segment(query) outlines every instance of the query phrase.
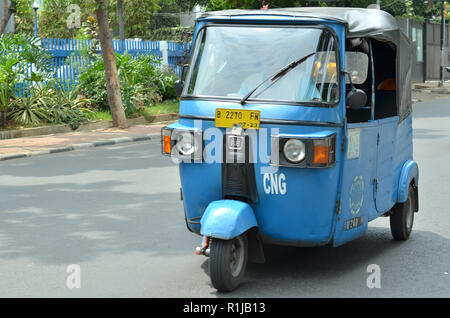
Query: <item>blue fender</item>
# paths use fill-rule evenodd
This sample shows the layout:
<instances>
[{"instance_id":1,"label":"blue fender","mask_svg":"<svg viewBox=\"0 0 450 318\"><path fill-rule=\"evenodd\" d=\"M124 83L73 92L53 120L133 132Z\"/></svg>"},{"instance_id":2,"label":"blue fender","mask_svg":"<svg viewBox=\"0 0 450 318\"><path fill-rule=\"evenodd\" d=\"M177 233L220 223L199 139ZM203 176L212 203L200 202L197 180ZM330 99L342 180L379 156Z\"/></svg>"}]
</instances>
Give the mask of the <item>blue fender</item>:
<instances>
[{"instance_id":1,"label":"blue fender","mask_svg":"<svg viewBox=\"0 0 450 318\"><path fill-rule=\"evenodd\" d=\"M220 200L211 202L206 209L200 221L201 227L201 235L211 237L228 240L237 237L249 229L258 226L254 213L250 205L244 202L232 200Z\"/></svg>"},{"instance_id":2,"label":"blue fender","mask_svg":"<svg viewBox=\"0 0 450 318\"><path fill-rule=\"evenodd\" d=\"M412 160L407 160L403 166L400 176L398 187L397 202L402 203L406 202L408 196L408 192L409 186L412 180L414 180L415 186L418 187L418 181L419 175L418 166L416 162Z\"/></svg>"}]
</instances>

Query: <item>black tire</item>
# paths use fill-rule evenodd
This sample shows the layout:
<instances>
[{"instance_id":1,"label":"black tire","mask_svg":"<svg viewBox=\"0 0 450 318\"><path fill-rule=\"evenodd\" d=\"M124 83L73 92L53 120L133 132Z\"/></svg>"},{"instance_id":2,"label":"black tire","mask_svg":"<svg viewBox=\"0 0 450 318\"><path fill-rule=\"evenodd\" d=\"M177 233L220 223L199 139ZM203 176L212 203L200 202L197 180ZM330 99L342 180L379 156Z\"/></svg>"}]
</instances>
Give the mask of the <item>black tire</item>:
<instances>
[{"instance_id":1,"label":"black tire","mask_svg":"<svg viewBox=\"0 0 450 318\"><path fill-rule=\"evenodd\" d=\"M228 292L232 291L238 287L242 281L244 276L248 258L248 242L245 234L231 240L227 240L213 239L210 249L210 258L209 262L210 266L210 276L212 284L219 292Z\"/></svg>"},{"instance_id":2,"label":"black tire","mask_svg":"<svg viewBox=\"0 0 450 318\"><path fill-rule=\"evenodd\" d=\"M395 240L405 240L409 239L412 230L414 219L414 189L410 185L408 191L408 196L407 200L403 203L399 203L394 206L390 218L390 226L392 235Z\"/></svg>"}]
</instances>

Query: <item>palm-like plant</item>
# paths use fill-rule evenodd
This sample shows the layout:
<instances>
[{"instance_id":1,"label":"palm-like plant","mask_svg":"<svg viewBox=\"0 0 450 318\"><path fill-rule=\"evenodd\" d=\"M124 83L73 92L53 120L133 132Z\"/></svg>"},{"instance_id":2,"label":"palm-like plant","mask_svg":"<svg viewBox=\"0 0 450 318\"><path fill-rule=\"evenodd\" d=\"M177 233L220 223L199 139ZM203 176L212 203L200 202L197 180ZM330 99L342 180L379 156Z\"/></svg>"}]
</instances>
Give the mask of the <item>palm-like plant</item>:
<instances>
[{"instance_id":1,"label":"palm-like plant","mask_svg":"<svg viewBox=\"0 0 450 318\"><path fill-rule=\"evenodd\" d=\"M10 107L9 118L15 122L19 124L26 125L36 125L49 120L49 119L46 107L41 102L39 97L33 95L29 95L17 99L12 102Z\"/></svg>"},{"instance_id":2,"label":"palm-like plant","mask_svg":"<svg viewBox=\"0 0 450 318\"><path fill-rule=\"evenodd\" d=\"M86 107L86 105L94 101L90 99L82 99L78 98L79 87L73 90L63 90L60 86L56 86L52 93L47 99L46 103L48 107L49 118L52 123L62 123L77 124L78 122L87 120L86 113L93 112Z\"/></svg>"}]
</instances>

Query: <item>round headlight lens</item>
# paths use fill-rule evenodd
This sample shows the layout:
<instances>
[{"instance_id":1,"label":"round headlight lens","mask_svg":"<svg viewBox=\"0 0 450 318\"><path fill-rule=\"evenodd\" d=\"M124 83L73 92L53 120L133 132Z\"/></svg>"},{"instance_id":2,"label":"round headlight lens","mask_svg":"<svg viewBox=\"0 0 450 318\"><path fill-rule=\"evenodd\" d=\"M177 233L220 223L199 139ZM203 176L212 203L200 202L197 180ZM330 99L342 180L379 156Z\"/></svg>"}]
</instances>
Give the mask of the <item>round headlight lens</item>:
<instances>
[{"instance_id":1,"label":"round headlight lens","mask_svg":"<svg viewBox=\"0 0 450 318\"><path fill-rule=\"evenodd\" d=\"M180 153L185 156L189 156L193 154L195 150L193 134L188 132L184 132L178 135L178 139L177 146Z\"/></svg>"},{"instance_id":2,"label":"round headlight lens","mask_svg":"<svg viewBox=\"0 0 450 318\"><path fill-rule=\"evenodd\" d=\"M289 139L284 145L283 149L283 153L285 157L289 162L294 163L298 163L305 159L306 153L306 148L304 142L298 139Z\"/></svg>"}]
</instances>

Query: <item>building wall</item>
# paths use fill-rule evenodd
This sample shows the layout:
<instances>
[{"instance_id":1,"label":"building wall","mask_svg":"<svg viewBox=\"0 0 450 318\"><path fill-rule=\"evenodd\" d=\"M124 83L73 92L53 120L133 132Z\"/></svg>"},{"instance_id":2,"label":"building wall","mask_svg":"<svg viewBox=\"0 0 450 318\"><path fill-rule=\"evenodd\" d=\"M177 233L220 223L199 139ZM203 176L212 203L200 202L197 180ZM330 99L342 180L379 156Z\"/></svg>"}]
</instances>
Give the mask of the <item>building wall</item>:
<instances>
[{"instance_id":1,"label":"building wall","mask_svg":"<svg viewBox=\"0 0 450 318\"><path fill-rule=\"evenodd\" d=\"M440 45L441 33L441 24L433 23L426 23L426 61L427 65L426 76L427 80L436 80L440 79L441 53ZM447 24L445 35L445 43L444 58L445 66L450 66L450 56L449 52L450 34L450 28ZM445 79L448 79L449 77L448 73L444 72Z\"/></svg>"},{"instance_id":2,"label":"building wall","mask_svg":"<svg viewBox=\"0 0 450 318\"><path fill-rule=\"evenodd\" d=\"M197 5L188 13L181 13L180 16L180 25L183 26L191 26L195 24L196 19L200 17L201 15L205 10L206 9L198 5Z\"/></svg>"},{"instance_id":3,"label":"building wall","mask_svg":"<svg viewBox=\"0 0 450 318\"><path fill-rule=\"evenodd\" d=\"M436 80L440 79L441 53L440 47L441 29L441 24L429 22L423 23L414 22L404 19L399 21L402 31L406 34L413 44L413 58L412 81L415 82L421 82L425 80ZM450 26L446 24L444 59L446 66L450 66ZM448 73L444 72L445 79L449 78Z\"/></svg>"}]
</instances>

